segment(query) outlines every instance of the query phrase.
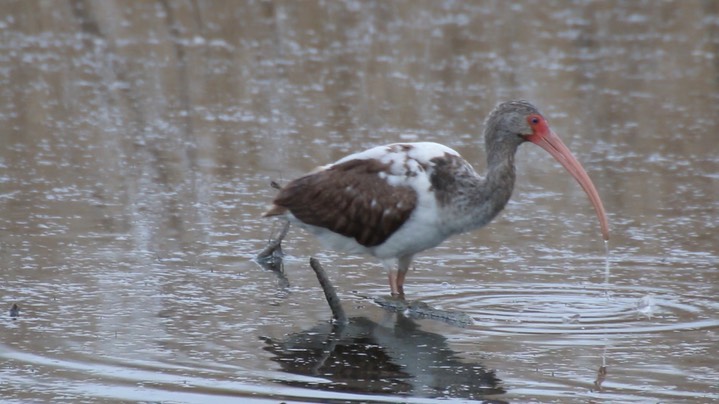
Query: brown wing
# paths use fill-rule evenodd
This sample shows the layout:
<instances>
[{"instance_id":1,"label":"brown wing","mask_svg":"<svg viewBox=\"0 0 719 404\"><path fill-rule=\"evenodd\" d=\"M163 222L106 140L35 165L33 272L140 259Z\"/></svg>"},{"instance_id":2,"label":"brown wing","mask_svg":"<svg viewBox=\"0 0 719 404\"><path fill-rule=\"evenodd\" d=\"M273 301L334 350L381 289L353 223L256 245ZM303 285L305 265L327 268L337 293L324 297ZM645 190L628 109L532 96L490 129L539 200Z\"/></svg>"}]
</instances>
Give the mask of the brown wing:
<instances>
[{"instance_id":1,"label":"brown wing","mask_svg":"<svg viewBox=\"0 0 719 404\"><path fill-rule=\"evenodd\" d=\"M370 159L351 160L299 178L292 181L284 187L274 201L274 205L264 216L280 215L288 210L298 219L307 224L325 228L345 236L353 238L360 244L367 247L379 245L388 239L409 217L416 204L417 197L415 192L410 186L391 186L386 179L380 177L380 173L388 171L389 165Z\"/></svg>"}]
</instances>

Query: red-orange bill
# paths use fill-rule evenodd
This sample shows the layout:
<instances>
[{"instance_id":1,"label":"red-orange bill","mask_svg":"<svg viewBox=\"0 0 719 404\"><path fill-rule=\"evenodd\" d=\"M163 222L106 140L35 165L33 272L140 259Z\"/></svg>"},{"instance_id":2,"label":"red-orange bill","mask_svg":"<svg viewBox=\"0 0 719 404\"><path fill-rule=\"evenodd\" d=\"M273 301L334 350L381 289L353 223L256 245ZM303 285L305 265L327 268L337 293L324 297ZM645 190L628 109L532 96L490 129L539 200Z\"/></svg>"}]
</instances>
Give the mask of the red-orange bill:
<instances>
[{"instance_id":1,"label":"red-orange bill","mask_svg":"<svg viewBox=\"0 0 719 404\"><path fill-rule=\"evenodd\" d=\"M600 223L601 230L604 241L609 239L608 223L603 205L596 189L593 183L582 166L560 139L551 129L547 128L542 134L536 134L525 138L541 147L549 153L576 179L588 196L595 210Z\"/></svg>"}]
</instances>

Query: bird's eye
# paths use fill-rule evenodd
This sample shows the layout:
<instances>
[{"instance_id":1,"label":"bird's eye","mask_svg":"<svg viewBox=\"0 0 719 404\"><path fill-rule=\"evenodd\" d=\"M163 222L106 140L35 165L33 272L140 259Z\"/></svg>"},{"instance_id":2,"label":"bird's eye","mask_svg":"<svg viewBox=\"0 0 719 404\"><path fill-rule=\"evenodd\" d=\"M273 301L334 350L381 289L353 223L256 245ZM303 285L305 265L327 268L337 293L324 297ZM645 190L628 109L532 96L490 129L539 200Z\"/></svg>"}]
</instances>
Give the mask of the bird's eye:
<instances>
[{"instance_id":1,"label":"bird's eye","mask_svg":"<svg viewBox=\"0 0 719 404\"><path fill-rule=\"evenodd\" d=\"M537 124L539 123L539 118L537 117L532 117L531 119L531 123L536 125Z\"/></svg>"}]
</instances>

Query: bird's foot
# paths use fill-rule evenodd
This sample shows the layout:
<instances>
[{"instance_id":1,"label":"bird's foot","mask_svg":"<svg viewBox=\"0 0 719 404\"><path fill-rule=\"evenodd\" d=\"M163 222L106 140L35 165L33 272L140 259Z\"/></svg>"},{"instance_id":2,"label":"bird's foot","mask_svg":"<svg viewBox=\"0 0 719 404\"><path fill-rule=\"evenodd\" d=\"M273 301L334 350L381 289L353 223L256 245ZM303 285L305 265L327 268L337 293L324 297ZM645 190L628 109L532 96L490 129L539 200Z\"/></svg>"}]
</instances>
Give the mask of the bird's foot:
<instances>
[{"instance_id":1,"label":"bird's foot","mask_svg":"<svg viewBox=\"0 0 719 404\"><path fill-rule=\"evenodd\" d=\"M381 297L375 298L372 300L381 307L389 311L401 313L410 318L427 319L431 319L441 321L454 326L463 327L473 324L472 318L468 315L462 312L449 311L435 308L424 302L419 300L409 301L403 297L398 297L392 296L388 298Z\"/></svg>"},{"instance_id":2,"label":"bird's foot","mask_svg":"<svg viewBox=\"0 0 719 404\"><path fill-rule=\"evenodd\" d=\"M404 293L390 293L390 299L401 301L406 301Z\"/></svg>"}]
</instances>

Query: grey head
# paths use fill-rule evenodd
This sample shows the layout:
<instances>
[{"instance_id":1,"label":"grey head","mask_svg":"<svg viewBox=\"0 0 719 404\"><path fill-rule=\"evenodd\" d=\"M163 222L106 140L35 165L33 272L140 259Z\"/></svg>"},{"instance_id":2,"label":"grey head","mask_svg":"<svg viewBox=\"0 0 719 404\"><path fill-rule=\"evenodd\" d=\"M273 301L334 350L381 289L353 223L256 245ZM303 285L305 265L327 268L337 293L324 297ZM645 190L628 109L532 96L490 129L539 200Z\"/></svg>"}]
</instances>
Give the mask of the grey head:
<instances>
[{"instance_id":1,"label":"grey head","mask_svg":"<svg viewBox=\"0 0 719 404\"><path fill-rule=\"evenodd\" d=\"M486 151L489 156L494 155L498 157L506 156L508 154L514 155L518 146L527 140L525 136L532 135L534 132L530 124L530 118L543 119L540 112L534 105L527 101L523 100L514 100L499 103L489 115L485 122L485 139Z\"/></svg>"},{"instance_id":2,"label":"grey head","mask_svg":"<svg viewBox=\"0 0 719 404\"><path fill-rule=\"evenodd\" d=\"M596 211L604 240L608 240L609 236L607 218L596 188L584 169L568 148L551 128L546 120L537 109L529 102L520 100L501 103L491 112L485 123L485 139L489 173L510 173L510 178L513 174L514 155L519 145L527 141L536 144L551 155L576 179L587 194Z\"/></svg>"}]
</instances>

